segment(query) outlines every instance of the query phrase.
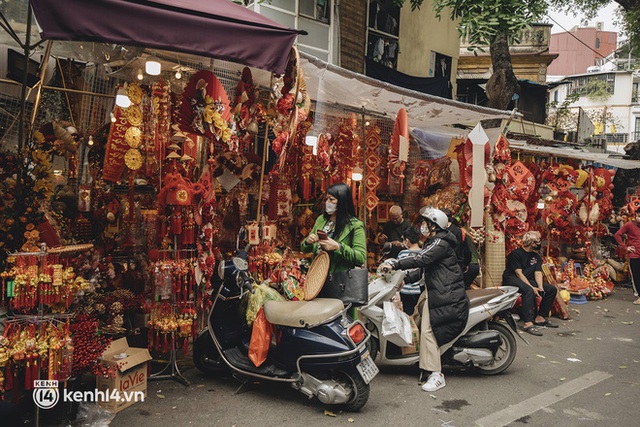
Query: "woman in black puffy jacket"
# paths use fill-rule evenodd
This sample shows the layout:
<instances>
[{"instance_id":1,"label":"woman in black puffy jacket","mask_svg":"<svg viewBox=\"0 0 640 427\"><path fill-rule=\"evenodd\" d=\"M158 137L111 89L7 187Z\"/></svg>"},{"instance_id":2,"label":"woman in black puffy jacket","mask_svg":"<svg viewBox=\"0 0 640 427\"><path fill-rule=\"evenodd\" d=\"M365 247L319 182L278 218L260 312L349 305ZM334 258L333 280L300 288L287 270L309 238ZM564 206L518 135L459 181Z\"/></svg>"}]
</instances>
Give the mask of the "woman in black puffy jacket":
<instances>
[{"instance_id":1,"label":"woman in black puffy jacket","mask_svg":"<svg viewBox=\"0 0 640 427\"><path fill-rule=\"evenodd\" d=\"M444 212L430 207L421 208L420 214L424 219L421 230L428 238L418 254L398 260L389 260L380 269L410 270L405 280L411 283L423 276L426 289L422 294L416 308L416 313L421 313L420 326L421 331L420 350L420 359L421 379L425 378L425 373L431 372L422 388L426 391L435 391L445 386L444 377L441 372L440 347L457 337L463 330L468 320L469 302L465 290L463 273L456 257L455 248L458 243L454 235L447 230L448 218Z\"/></svg>"}]
</instances>

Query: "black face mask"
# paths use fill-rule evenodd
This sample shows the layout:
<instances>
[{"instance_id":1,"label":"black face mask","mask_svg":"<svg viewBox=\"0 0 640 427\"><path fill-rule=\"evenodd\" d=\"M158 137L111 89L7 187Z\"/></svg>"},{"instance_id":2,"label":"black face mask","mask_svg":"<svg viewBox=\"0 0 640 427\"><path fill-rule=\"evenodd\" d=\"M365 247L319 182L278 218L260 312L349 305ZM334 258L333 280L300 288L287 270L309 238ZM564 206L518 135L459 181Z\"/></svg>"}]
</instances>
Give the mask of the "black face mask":
<instances>
[{"instance_id":1,"label":"black face mask","mask_svg":"<svg viewBox=\"0 0 640 427\"><path fill-rule=\"evenodd\" d=\"M533 249L537 250L541 249L541 244L534 244L533 247Z\"/></svg>"}]
</instances>

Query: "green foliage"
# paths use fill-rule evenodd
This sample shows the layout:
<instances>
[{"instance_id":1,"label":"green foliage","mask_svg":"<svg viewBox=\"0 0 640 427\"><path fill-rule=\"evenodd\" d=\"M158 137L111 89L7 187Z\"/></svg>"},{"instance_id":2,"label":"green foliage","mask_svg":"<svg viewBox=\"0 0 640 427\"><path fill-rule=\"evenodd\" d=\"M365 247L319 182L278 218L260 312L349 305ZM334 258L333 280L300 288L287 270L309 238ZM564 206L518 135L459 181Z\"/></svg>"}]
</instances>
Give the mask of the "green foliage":
<instances>
[{"instance_id":1,"label":"green foliage","mask_svg":"<svg viewBox=\"0 0 640 427\"><path fill-rule=\"evenodd\" d=\"M510 44L517 42L522 30L535 22L539 22L544 16L547 10L547 4L545 0L434 0L434 9L438 18L447 15L453 20L460 19L458 30L461 37L467 39L472 49L481 46L488 46L500 34L506 34Z\"/></svg>"},{"instance_id":2,"label":"green foliage","mask_svg":"<svg viewBox=\"0 0 640 427\"><path fill-rule=\"evenodd\" d=\"M611 85L605 81L600 79L591 79L588 83L584 91L588 99L594 102L602 102L607 100L613 93L613 89Z\"/></svg>"},{"instance_id":3,"label":"green foliage","mask_svg":"<svg viewBox=\"0 0 640 427\"><path fill-rule=\"evenodd\" d=\"M573 93L568 95L562 103L558 101L552 101L547 104L547 115L546 124L552 126L556 129L572 130L576 127L577 119L577 113L571 111L570 105L577 101L581 96L577 93Z\"/></svg>"}]
</instances>

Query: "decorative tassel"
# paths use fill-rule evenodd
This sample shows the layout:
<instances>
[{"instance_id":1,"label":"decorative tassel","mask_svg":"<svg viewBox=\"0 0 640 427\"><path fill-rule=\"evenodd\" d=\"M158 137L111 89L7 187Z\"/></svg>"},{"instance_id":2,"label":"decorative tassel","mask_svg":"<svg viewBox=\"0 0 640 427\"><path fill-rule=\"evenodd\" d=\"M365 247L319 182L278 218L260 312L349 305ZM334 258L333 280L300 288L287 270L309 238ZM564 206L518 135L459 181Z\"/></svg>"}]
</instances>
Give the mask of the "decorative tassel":
<instances>
[{"instance_id":1,"label":"decorative tassel","mask_svg":"<svg viewBox=\"0 0 640 427\"><path fill-rule=\"evenodd\" d=\"M39 356L38 354L34 354L32 362L32 371L31 376L32 380L30 384L33 386L33 381L39 378Z\"/></svg>"},{"instance_id":2,"label":"decorative tassel","mask_svg":"<svg viewBox=\"0 0 640 427\"><path fill-rule=\"evenodd\" d=\"M171 217L171 233L175 235L177 235L181 234L182 230L182 217L181 213L174 210L174 212Z\"/></svg>"},{"instance_id":3,"label":"decorative tassel","mask_svg":"<svg viewBox=\"0 0 640 427\"><path fill-rule=\"evenodd\" d=\"M6 373L5 386L5 390L8 391L13 389L13 384L14 376L13 374L14 370L13 368L10 364L7 368Z\"/></svg>"},{"instance_id":4,"label":"decorative tassel","mask_svg":"<svg viewBox=\"0 0 640 427\"><path fill-rule=\"evenodd\" d=\"M154 348L153 329L152 327L149 327L148 334L148 343L149 349L153 349Z\"/></svg>"},{"instance_id":5,"label":"decorative tassel","mask_svg":"<svg viewBox=\"0 0 640 427\"><path fill-rule=\"evenodd\" d=\"M33 384L31 376L32 373L31 364L32 357L31 354L27 354L25 358L25 385L24 389L27 390L31 390Z\"/></svg>"}]
</instances>

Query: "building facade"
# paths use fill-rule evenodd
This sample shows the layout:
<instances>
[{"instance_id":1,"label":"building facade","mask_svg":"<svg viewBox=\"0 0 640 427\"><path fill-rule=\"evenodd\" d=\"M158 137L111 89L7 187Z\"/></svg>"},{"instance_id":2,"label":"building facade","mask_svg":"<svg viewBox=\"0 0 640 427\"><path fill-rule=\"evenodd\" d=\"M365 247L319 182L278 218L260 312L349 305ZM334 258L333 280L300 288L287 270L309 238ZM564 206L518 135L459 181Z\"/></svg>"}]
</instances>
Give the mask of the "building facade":
<instances>
[{"instance_id":1,"label":"building facade","mask_svg":"<svg viewBox=\"0 0 640 427\"><path fill-rule=\"evenodd\" d=\"M256 3L252 6L256 11L284 25L307 31L307 35L300 36L297 43L299 50L354 72L365 74L398 85L425 92L429 90L431 79L443 81L455 93L456 73L459 51L459 38L455 22L445 18L438 20L435 16L432 0L426 0L419 10L411 11L409 2L402 8L395 6L393 0L271 0L270 2Z\"/></svg>"},{"instance_id":2,"label":"building facade","mask_svg":"<svg viewBox=\"0 0 640 427\"><path fill-rule=\"evenodd\" d=\"M558 55L557 59L549 66L547 75L563 76L574 75L587 72L592 67L599 67L603 65L603 59L616 50L617 46L617 33L610 31L602 31L603 26L601 22L594 27L575 27L567 32L552 34L549 47L550 52Z\"/></svg>"},{"instance_id":3,"label":"building facade","mask_svg":"<svg viewBox=\"0 0 640 427\"><path fill-rule=\"evenodd\" d=\"M568 109L576 118L581 107L590 118L595 128L592 138L592 145L607 151L624 153L623 148L627 143L637 141L640 137L640 99L639 95L640 79L640 73L631 71L600 71L573 75L564 78L557 87L550 90L549 101L561 105L571 93L579 96L578 100L568 105Z\"/></svg>"}]
</instances>

